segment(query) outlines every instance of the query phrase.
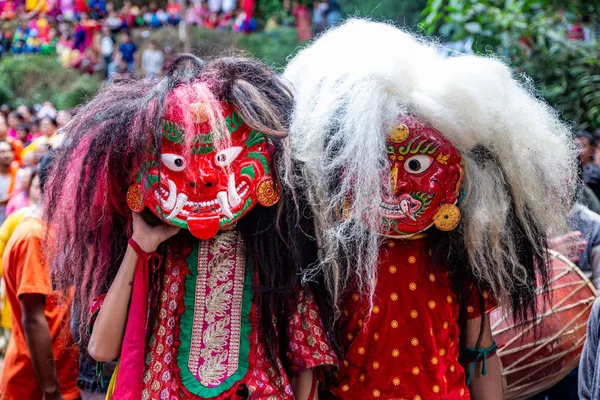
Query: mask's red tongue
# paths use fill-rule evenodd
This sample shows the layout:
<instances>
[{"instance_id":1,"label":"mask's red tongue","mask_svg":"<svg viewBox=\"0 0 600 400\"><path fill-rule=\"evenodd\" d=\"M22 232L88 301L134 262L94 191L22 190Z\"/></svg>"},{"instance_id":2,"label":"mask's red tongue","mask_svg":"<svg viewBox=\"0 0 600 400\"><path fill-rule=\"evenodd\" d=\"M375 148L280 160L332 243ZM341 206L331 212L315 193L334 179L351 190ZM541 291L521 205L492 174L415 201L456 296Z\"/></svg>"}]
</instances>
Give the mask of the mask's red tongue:
<instances>
[{"instance_id":1,"label":"mask's red tongue","mask_svg":"<svg viewBox=\"0 0 600 400\"><path fill-rule=\"evenodd\" d=\"M208 240L216 235L220 228L220 221L218 213L214 213L205 216L199 217L188 217L187 222L189 231L196 237L203 240Z\"/></svg>"}]
</instances>

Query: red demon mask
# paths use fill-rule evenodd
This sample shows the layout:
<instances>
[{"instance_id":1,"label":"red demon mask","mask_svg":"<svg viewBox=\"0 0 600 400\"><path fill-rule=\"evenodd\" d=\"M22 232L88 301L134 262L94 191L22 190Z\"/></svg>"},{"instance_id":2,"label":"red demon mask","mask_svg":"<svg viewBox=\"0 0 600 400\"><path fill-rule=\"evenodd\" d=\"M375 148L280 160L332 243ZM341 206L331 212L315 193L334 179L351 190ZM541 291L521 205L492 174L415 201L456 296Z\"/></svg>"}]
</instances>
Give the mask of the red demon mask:
<instances>
[{"instance_id":1,"label":"red demon mask","mask_svg":"<svg viewBox=\"0 0 600 400\"><path fill-rule=\"evenodd\" d=\"M407 115L400 118L390 133L387 140L387 152L391 168L389 175L389 187L385 188L379 212L382 219L382 235L399 238L412 236L428 229L434 224L441 230L452 230L458 223L461 215L455 206L463 176L460 153L435 129L412 116Z\"/></svg>"},{"instance_id":2,"label":"red demon mask","mask_svg":"<svg viewBox=\"0 0 600 400\"><path fill-rule=\"evenodd\" d=\"M164 117L161 162L158 166L154 157L143 166L137 175L136 181L129 189L127 198L130 209L139 212L146 207L166 223L190 230L193 235L201 239L210 239L222 228L233 224L258 203L264 206L274 205L280 197L271 174L271 161L274 148L265 135L250 128L229 105L223 105L223 115L230 136L215 144L204 103L199 102L189 105L186 110L183 106L170 107ZM184 138L190 134L194 135L191 146ZM189 122L190 112L193 118L192 124L182 122ZM194 130L190 133L190 124Z\"/></svg>"}]
</instances>

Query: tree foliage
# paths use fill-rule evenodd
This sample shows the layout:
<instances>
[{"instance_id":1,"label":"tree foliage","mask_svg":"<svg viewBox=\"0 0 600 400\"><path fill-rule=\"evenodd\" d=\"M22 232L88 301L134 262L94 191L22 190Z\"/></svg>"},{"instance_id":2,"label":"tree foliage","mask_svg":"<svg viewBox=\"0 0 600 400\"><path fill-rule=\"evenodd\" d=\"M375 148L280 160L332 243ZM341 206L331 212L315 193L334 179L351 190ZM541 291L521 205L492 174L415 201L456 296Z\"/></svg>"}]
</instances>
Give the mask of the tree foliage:
<instances>
[{"instance_id":1,"label":"tree foliage","mask_svg":"<svg viewBox=\"0 0 600 400\"><path fill-rule=\"evenodd\" d=\"M593 131L600 128L600 42L593 40L587 43L567 39L567 30L571 23L580 21L582 16L599 15L600 5L597 1L583 0L441 0L429 0L424 12L423 26L428 33L436 33L452 41L462 41L470 45L473 53L495 54L520 72L526 73L544 98L562 113L563 117L574 124L575 129Z\"/></svg>"},{"instance_id":2,"label":"tree foliage","mask_svg":"<svg viewBox=\"0 0 600 400\"><path fill-rule=\"evenodd\" d=\"M30 105L50 100L60 109L71 108L80 104L97 91L101 84L101 80L99 78L81 74L77 71L65 69L55 58L38 55L27 55L16 57L4 58L0 64L0 103L6 103L11 105L26 104Z\"/></svg>"},{"instance_id":3,"label":"tree foliage","mask_svg":"<svg viewBox=\"0 0 600 400\"><path fill-rule=\"evenodd\" d=\"M425 0L413 0L409 1L389 0L347 0L343 2L343 9L347 16L356 16L369 17L374 19L391 21L401 26L413 27L419 24L421 12L428 2Z\"/></svg>"}]
</instances>

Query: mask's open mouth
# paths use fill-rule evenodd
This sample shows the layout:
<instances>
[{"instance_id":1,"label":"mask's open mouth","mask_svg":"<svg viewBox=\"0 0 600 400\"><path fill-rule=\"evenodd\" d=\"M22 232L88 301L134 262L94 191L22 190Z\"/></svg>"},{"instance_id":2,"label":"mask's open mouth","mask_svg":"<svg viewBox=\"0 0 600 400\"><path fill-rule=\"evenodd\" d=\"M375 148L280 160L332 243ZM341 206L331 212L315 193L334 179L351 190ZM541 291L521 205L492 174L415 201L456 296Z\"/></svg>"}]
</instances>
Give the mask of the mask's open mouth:
<instances>
[{"instance_id":1,"label":"mask's open mouth","mask_svg":"<svg viewBox=\"0 0 600 400\"><path fill-rule=\"evenodd\" d=\"M398 220L407 218L415 222L419 211L423 206L423 202L407 194L404 194L397 198L393 198L387 197L382 200L379 211L383 217Z\"/></svg>"},{"instance_id":2,"label":"mask's open mouth","mask_svg":"<svg viewBox=\"0 0 600 400\"><path fill-rule=\"evenodd\" d=\"M235 212L242 208L245 200L248 196L249 190L249 185L247 181L242 180L237 184L233 173L229 176L227 190L218 192L216 196L212 199L190 199L185 193L178 193L176 185L171 179L164 179L160 186L156 188L154 195L164 211L170 214L165 218L167 222L175 218L185 220L196 214L222 214L229 218L233 219Z\"/></svg>"}]
</instances>

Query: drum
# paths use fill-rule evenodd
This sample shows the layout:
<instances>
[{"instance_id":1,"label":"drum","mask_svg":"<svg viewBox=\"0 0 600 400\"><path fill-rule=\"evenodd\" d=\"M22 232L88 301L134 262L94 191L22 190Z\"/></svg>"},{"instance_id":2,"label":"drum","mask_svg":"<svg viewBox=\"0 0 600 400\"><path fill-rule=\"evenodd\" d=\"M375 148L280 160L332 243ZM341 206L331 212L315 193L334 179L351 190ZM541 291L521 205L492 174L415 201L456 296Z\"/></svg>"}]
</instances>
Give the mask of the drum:
<instances>
[{"instance_id":1,"label":"drum","mask_svg":"<svg viewBox=\"0 0 600 400\"><path fill-rule=\"evenodd\" d=\"M492 312L490 317L493 334L498 346L498 355L501 363L504 382L505 400L526 399L556 384L578 365L581 352L586 336L587 321L594 301L597 295L594 287L578 268L565 257L550 250L551 266L549 288L544 292L538 288L538 317L515 325L511 318L498 309ZM547 293L549 301L544 305L543 298Z\"/></svg>"}]
</instances>

